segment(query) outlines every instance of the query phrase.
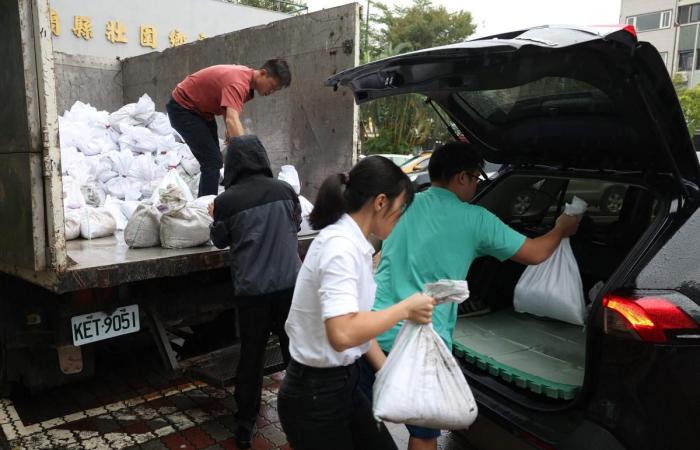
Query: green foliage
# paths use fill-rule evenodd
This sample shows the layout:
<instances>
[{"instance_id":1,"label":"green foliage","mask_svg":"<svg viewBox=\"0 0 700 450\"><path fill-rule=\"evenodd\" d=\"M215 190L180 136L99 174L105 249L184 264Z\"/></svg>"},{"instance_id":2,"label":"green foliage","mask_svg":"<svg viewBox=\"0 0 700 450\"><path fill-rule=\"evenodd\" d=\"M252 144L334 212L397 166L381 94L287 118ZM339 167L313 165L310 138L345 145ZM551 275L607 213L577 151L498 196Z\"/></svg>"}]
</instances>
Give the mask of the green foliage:
<instances>
[{"instance_id":1,"label":"green foliage","mask_svg":"<svg viewBox=\"0 0 700 450\"><path fill-rule=\"evenodd\" d=\"M687 88L679 90L678 95L679 99L686 121L687 126L690 134L693 136L700 125L700 85L690 89Z\"/></svg>"},{"instance_id":2,"label":"green foliage","mask_svg":"<svg viewBox=\"0 0 700 450\"><path fill-rule=\"evenodd\" d=\"M408 43L415 49L420 49L455 43L474 33L476 27L473 23L471 13L464 11L449 13L444 6L433 6L430 0L414 0L413 6L405 7L396 7L392 10L386 9L381 22L385 26L383 33L386 42L392 46L396 46L403 43Z\"/></svg>"},{"instance_id":3,"label":"green foliage","mask_svg":"<svg viewBox=\"0 0 700 450\"><path fill-rule=\"evenodd\" d=\"M430 0L415 0L411 6L390 8L382 3L371 2L369 27L365 22L362 31L362 41L364 48L362 54L362 61L367 62L421 49L462 41L474 32L476 27L469 12L461 11L454 13L449 13L444 6L433 6ZM422 96L418 95L405 95L381 99L362 105L360 109L362 125L363 153L408 153L417 146L423 145L427 141L444 141L450 138L448 130Z\"/></svg>"}]
</instances>

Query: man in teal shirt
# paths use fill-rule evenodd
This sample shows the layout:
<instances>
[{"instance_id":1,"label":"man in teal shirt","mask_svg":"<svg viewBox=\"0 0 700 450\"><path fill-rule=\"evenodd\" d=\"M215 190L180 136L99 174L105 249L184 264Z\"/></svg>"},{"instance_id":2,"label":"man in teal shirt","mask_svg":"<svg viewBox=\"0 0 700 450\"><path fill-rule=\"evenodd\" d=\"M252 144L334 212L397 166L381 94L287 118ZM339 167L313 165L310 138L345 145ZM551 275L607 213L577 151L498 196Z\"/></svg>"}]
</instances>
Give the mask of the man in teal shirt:
<instances>
[{"instance_id":1,"label":"man in teal shirt","mask_svg":"<svg viewBox=\"0 0 700 450\"><path fill-rule=\"evenodd\" d=\"M418 291L422 291L424 284L442 279L465 280L471 264L476 257L488 255L503 261L509 259L525 264L540 264L552 254L562 239L576 233L578 218L562 215L557 219L555 227L548 233L538 238L530 239L512 229L485 208L468 203L474 196L479 175L484 162L478 151L465 142L451 142L437 149L430 158L429 171L432 184L427 191L417 194L413 202L382 246L381 258L375 277L377 288L374 310L382 310ZM447 303L436 307L433 313L433 327L450 349L457 316L457 304ZM420 427L408 426L410 435L409 450L436 449L440 431ZM390 352L401 323L377 338L380 347L386 352Z\"/></svg>"}]
</instances>

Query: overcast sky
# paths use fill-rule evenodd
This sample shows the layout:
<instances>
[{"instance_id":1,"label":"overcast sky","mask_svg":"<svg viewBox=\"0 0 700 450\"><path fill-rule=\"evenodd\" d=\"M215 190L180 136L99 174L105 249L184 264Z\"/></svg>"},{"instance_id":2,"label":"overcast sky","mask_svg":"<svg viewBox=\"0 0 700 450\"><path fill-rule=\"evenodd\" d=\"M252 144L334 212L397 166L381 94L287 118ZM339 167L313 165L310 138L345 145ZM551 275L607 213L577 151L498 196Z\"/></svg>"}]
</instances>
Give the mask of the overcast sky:
<instances>
[{"instance_id":1,"label":"overcast sky","mask_svg":"<svg viewBox=\"0 0 700 450\"><path fill-rule=\"evenodd\" d=\"M471 12L477 25L476 36L492 34L546 24L590 25L611 24L619 24L620 0L439 0L433 0L434 5L444 5L449 11L466 10ZM307 0L310 12L349 3L349 0ZM387 0L386 3L407 5L413 2L410 0ZM358 2L366 7L366 0Z\"/></svg>"}]
</instances>

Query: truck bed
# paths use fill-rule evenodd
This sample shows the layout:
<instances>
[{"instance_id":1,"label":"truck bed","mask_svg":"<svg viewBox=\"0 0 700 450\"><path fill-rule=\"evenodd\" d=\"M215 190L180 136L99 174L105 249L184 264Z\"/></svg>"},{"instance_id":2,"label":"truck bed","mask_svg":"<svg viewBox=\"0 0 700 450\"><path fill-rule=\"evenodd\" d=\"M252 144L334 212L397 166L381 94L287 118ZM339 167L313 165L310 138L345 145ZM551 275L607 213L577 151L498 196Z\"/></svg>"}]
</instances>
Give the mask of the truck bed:
<instances>
[{"instance_id":1,"label":"truck bed","mask_svg":"<svg viewBox=\"0 0 700 450\"><path fill-rule=\"evenodd\" d=\"M181 275L193 272L215 269L225 267L229 265L228 249L221 250L209 245L185 249L166 249L158 247L139 249L129 249L123 239L122 232L113 236L89 240L79 239L67 242L67 253L71 264L66 272L56 273L43 273L33 281L54 292L62 293L89 288L103 288L140 280ZM299 247L300 257L304 255L315 235L299 236Z\"/></svg>"}]
</instances>

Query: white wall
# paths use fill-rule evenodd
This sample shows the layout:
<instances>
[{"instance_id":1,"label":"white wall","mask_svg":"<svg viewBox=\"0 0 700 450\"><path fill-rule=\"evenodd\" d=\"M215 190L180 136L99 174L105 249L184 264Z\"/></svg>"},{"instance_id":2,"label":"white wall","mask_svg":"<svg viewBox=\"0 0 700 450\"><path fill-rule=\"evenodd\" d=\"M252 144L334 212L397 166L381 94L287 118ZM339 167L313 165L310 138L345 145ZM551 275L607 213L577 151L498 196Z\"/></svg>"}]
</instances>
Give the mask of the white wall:
<instances>
[{"instance_id":1,"label":"white wall","mask_svg":"<svg viewBox=\"0 0 700 450\"><path fill-rule=\"evenodd\" d=\"M287 18L287 14L228 3L217 0L49 0L50 7L59 15L60 34L53 37L54 50L68 54L87 55L108 58L134 56L152 51L170 48L169 35L172 30L177 30L184 34L189 42L199 39L200 32L210 37ZM87 40L77 36L72 32L75 16L88 16L92 21L92 38ZM119 21L124 27L127 43L110 42L105 35L108 21ZM141 25L154 26L156 30L156 49L140 45L139 30Z\"/></svg>"}]
</instances>

